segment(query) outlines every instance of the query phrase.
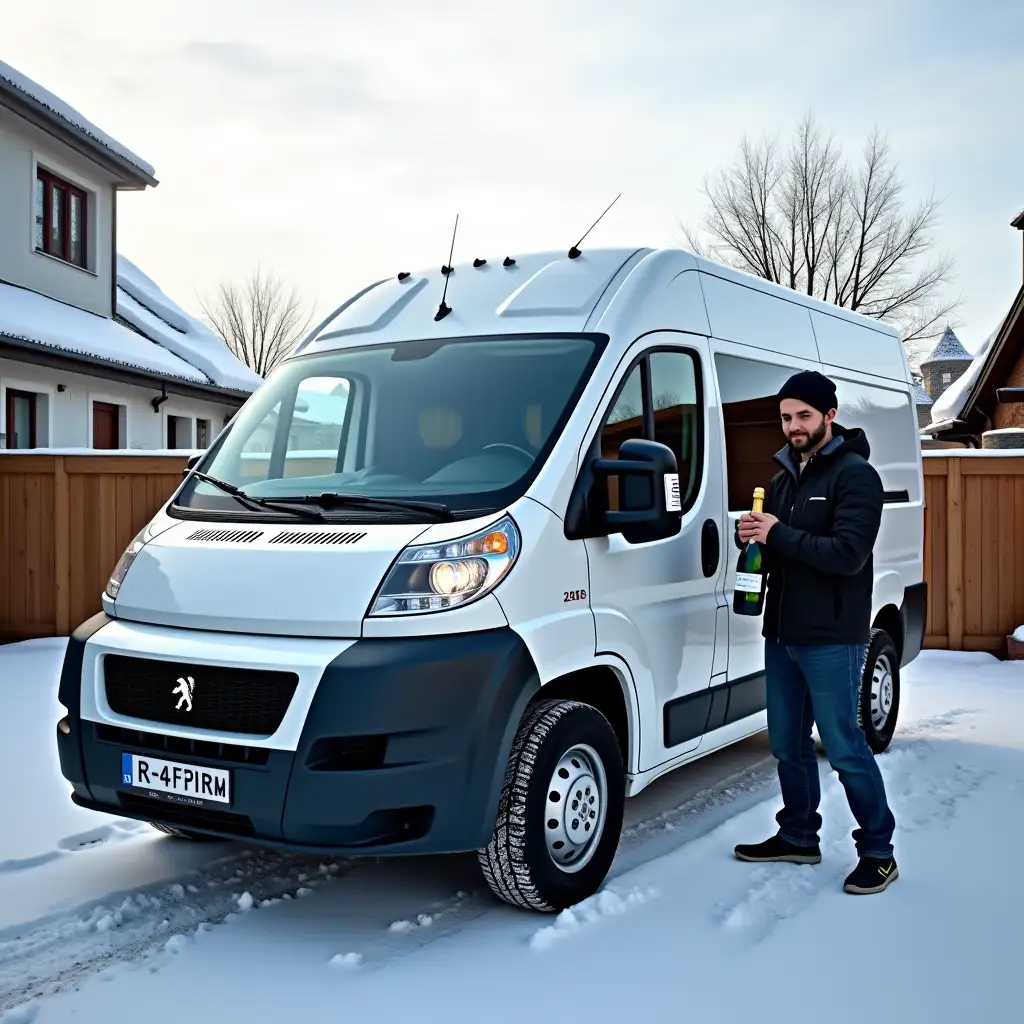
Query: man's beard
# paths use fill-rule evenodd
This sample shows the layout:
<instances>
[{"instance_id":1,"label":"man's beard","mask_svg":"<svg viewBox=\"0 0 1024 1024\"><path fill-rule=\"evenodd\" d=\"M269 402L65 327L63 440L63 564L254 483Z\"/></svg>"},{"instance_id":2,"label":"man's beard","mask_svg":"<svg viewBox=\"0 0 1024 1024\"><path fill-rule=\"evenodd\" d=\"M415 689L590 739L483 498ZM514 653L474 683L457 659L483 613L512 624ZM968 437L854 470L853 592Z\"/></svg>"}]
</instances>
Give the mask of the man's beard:
<instances>
[{"instance_id":1,"label":"man's beard","mask_svg":"<svg viewBox=\"0 0 1024 1024\"><path fill-rule=\"evenodd\" d=\"M806 440L802 439L791 439L790 443L794 450L801 453L810 450L820 443L824 439L827 429L827 423L823 420L819 428L814 432L809 434Z\"/></svg>"}]
</instances>

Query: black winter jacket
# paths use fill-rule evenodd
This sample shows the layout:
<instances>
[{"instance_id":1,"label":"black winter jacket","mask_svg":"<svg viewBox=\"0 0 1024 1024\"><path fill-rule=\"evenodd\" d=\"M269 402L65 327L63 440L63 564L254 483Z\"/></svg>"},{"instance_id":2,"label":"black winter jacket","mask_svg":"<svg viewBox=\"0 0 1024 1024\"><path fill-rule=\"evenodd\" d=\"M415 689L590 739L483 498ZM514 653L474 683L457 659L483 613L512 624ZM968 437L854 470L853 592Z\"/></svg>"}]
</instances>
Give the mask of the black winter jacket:
<instances>
[{"instance_id":1,"label":"black winter jacket","mask_svg":"<svg viewBox=\"0 0 1024 1024\"><path fill-rule=\"evenodd\" d=\"M774 456L782 468L772 479L766 491L764 510L780 520L769 531L765 548L767 583L762 636L786 644L857 644L869 641L873 584L873 547L880 527L884 492L878 472L867 462L871 449L861 428L845 429L833 422L833 439L808 460L801 474L798 466L799 458L787 445Z\"/></svg>"}]
</instances>

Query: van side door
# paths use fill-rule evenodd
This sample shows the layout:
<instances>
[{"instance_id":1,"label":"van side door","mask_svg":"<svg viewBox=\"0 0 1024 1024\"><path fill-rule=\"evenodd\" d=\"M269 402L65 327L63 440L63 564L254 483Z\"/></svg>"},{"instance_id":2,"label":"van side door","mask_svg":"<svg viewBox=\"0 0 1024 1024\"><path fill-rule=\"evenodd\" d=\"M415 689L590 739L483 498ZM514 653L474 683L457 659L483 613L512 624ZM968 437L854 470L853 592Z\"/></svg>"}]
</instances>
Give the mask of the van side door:
<instances>
[{"instance_id":1,"label":"van side door","mask_svg":"<svg viewBox=\"0 0 1024 1024\"><path fill-rule=\"evenodd\" d=\"M646 336L632 347L616 371L606 399L581 448L581 465L599 437L600 457L613 460L625 439L645 438L667 444L677 456L682 517L678 533L665 539L630 544L621 533L586 540L596 632L596 654L615 656L625 662L636 686L640 718L639 769L648 770L699 746L707 718L707 694L715 669L716 629L725 600L723 591L725 547L721 444L709 442L708 402L717 408L717 394L711 381L708 342L701 336L662 331ZM609 478L609 508L617 508L618 479Z\"/></svg>"}]
</instances>

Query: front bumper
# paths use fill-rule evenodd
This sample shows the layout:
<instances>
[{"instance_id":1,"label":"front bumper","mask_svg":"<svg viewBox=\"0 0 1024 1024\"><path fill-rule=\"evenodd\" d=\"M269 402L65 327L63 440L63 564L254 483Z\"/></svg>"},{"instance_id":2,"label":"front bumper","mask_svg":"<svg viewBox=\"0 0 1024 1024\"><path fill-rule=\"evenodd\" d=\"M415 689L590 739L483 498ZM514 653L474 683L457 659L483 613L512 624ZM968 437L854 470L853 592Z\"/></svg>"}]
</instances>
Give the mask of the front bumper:
<instances>
[{"instance_id":1,"label":"front bumper","mask_svg":"<svg viewBox=\"0 0 1024 1024\"><path fill-rule=\"evenodd\" d=\"M69 640L60 683L60 699L67 711L67 731L56 730L61 770L73 787L73 802L95 810L268 845L335 854L388 855L470 851L485 845L491 836L507 761L522 712L540 685L534 664L520 637L508 628L448 636L357 641L327 666L316 688L295 751L248 745L246 736L226 744L222 734L205 741L161 733L160 723L116 725L81 719L83 651L88 640L110 620L102 613L82 625ZM121 786L121 757L124 752L158 757L190 765L227 769L232 777L232 805L192 807L149 798L144 791Z\"/></svg>"}]
</instances>

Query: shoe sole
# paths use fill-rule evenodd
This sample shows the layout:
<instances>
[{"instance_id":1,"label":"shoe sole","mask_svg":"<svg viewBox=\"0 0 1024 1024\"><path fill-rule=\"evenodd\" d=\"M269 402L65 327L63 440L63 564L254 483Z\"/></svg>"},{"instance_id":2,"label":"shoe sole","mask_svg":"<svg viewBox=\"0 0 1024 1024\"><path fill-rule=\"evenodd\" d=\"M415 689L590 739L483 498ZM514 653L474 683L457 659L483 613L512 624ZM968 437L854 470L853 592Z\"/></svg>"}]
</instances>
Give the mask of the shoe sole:
<instances>
[{"instance_id":1,"label":"shoe sole","mask_svg":"<svg viewBox=\"0 0 1024 1024\"><path fill-rule=\"evenodd\" d=\"M844 891L853 894L875 894L883 891L894 881L899 877L899 873L898 868L894 868L891 874L880 885L872 887L860 887L849 884L844 885Z\"/></svg>"},{"instance_id":2,"label":"shoe sole","mask_svg":"<svg viewBox=\"0 0 1024 1024\"><path fill-rule=\"evenodd\" d=\"M742 861L754 863L778 863L817 864L821 862L822 858L820 854L816 855L789 855L767 856L755 856L747 855L734 851L736 858Z\"/></svg>"}]
</instances>

